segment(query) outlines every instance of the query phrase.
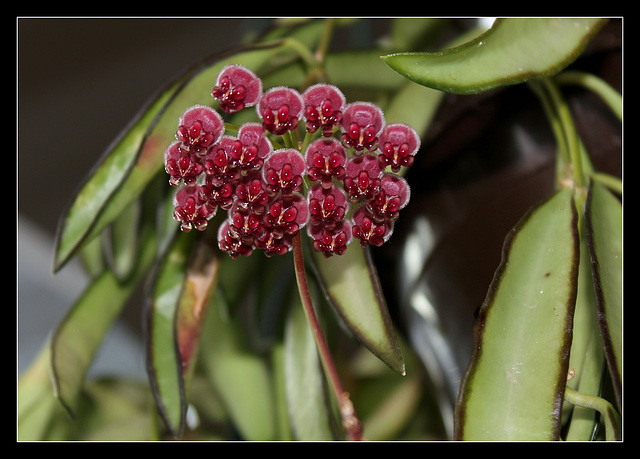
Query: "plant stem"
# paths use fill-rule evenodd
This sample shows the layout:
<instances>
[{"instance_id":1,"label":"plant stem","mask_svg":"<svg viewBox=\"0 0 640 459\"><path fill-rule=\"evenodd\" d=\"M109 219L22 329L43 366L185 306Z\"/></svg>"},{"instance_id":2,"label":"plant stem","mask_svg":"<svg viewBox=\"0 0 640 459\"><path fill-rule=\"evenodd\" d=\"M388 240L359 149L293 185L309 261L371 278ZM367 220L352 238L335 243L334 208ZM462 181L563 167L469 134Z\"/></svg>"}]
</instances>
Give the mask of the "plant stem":
<instances>
[{"instance_id":1,"label":"plant stem","mask_svg":"<svg viewBox=\"0 0 640 459\"><path fill-rule=\"evenodd\" d=\"M350 440L357 441L361 440L362 427L361 423L356 414L348 392L344 390L326 340L316 314L311 297L307 280L301 241L299 232L293 239L293 253L296 276L299 292L308 322L314 336L319 354L324 368L339 405L339 409L342 421L342 425Z\"/></svg>"},{"instance_id":2,"label":"plant stem","mask_svg":"<svg viewBox=\"0 0 640 459\"><path fill-rule=\"evenodd\" d=\"M606 439L609 441L617 441L621 439L620 434L620 422L619 415L609 401L599 397L585 394L583 394L568 387L565 390L565 400L575 405L596 410L603 416L606 432Z\"/></svg>"}]
</instances>

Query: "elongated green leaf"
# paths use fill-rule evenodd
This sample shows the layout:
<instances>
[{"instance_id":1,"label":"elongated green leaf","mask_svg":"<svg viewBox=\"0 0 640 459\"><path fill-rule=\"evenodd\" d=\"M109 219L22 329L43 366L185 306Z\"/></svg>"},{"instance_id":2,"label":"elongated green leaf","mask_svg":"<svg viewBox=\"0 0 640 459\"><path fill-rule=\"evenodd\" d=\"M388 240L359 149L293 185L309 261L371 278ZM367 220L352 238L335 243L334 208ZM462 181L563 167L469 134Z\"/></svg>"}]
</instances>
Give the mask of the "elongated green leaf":
<instances>
[{"instance_id":1,"label":"elongated green leaf","mask_svg":"<svg viewBox=\"0 0 640 459\"><path fill-rule=\"evenodd\" d=\"M245 331L240 328L237 319L228 314L228 306L220 288L212 294L206 316L205 327L201 339L201 346L207 350L201 353L203 368L214 389L219 395L229 415L242 438L251 441L263 441L274 440L277 416L274 401L275 390L267 362L263 357L248 346Z\"/></svg>"},{"instance_id":2,"label":"elongated green leaf","mask_svg":"<svg viewBox=\"0 0 640 459\"><path fill-rule=\"evenodd\" d=\"M581 231L580 258L577 298L573 323L573 332L569 363L569 368L572 376L567 383L567 387L575 390L580 393L598 397L601 393L605 362L602 345L596 320L596 308L589 256L587 246ZM589 441L594 439L599 421L596 410L578 406L574 406L566 402L563 408L563 418L567 418L564 440L569 441Z\"/></svg>"},{"instance_id":3,"label":"elongated green leaf","mask_svg":"<svg viewBox=\"0 0 640 459\"><path fill-rule=\"evenodd\" d=\"M610 191L601 184L594 181L590 187L586 209L587 240L591 257L592 271L598 314L598 320L608 364L612 377L619 407L621 406L622 376L622 204Z\"/></svg>"},{"instance_id":4,"label":"elongated green leaf","mask_svg":"<svg viewBox=\"0 0 640 459\"><path fill-rule=\"evenodd\" d=\"M482 308L476 326L475 344L469 367L463 379L456 409L455 437L464 440L551 440L559 438L560 414L567 375L568 360L576 295L579 250L577 228L577 213L573 200L573 190L565 187L525 216L506 238L502 262L497 270Z\"/></svg>"},{"instance_id":5,"label":"elongated green leaf","mask_svg":"<svg viewBox=\"0 0 640 459\"><path fill-rule=\"evenodd\" d=\"M325 378L318 354L315 340L305 316L301 300L296 296L292 302L287 320L285 331L284 365L286 390L288 409L292 429L296 440L309 441L326 441L337 440L331 426L328 395L326 391Z\"/></svg>"},{"instance_id":6,"label":"elongated green leaf","mask_svg":"<svg viewBox=\"0 0 640 459\"><path fill-rule=\"evenodd\" d=\"M51 364L54 387L56 395L65 407L73 413L89 366L106 333L111 327L129 298L155 259L156 249L155 233L151 230L142 232L136 267L131 275L124 281L110 270L105 270L95 278L56 329L51 341Z\"/></svg>"},{"instance_id":7,"label":"elongated green leaf","mask_svg":"<svg viewBox=\"0 0 640 459\"><path fill-rule=\"evenodd\" d=\"M326 258L314 250L312 258L317 278L329 301L348 328L373 354L377 356L391 368L401 374L405 374L405 365L401 350L397 339L377 273L368 249L363 249L358 243L350 245L344 255Z\"/></svg>"},{"instance_id":8,"label":"elongated green leaf","mask_svg":"<svg viewBox=\"0 0 640 459\"><path fill-rule=\"evenodd\" d=\"M549 76L558 72L576 59L593 35L598 32L607 20L596 18L510 18L496 20L492 28L487 32L460 46L437 53L399 53L381 57L390 67L411 80L423 85L447 92L462 94L478 93L503 85L520 83L531 79Z\"/></svg>"},{"instance_id":9,"label":"elongated green leaf","mask_svg":"<svg viewBox=\"0 0 640 459\"><path fill-rule=\"evenodd\" d=\"M183 431L186 408L181 363L177 342L176 327L176 316L184 289L188 263L190 258L195 238L194 234L180 233L170 247L158 268L151 291L149 305L146 313L147 319L147 367L152 388L160 413L169 431L176 437L180 437Z\"/></svg>"},{"instance_id":10,"label":"elongated green leaf","mask_svg":"<svg viewBox=\"0 0 640 459\"><path fill-rule=\"evenodd\" d=\"M217 75L222 67L232 63L246 66L257 72L280 53L294 54L283 46L281 41L269 43L261 43L236 49L224 55L205 60L187 71L175 81L163 88L140 112L118 140L108 149L103 158L84 183L60 221L54 259L54 270L58 270L81 248L83 244L102 232L143 189L156 174L161 173L163 166L163 153L175 134L178 118L185 109L195 104L213 104L210 93ZM307 43L317 40L321 29L316 24L291 31L291 36Z\"/></svg>"}]
</instances>

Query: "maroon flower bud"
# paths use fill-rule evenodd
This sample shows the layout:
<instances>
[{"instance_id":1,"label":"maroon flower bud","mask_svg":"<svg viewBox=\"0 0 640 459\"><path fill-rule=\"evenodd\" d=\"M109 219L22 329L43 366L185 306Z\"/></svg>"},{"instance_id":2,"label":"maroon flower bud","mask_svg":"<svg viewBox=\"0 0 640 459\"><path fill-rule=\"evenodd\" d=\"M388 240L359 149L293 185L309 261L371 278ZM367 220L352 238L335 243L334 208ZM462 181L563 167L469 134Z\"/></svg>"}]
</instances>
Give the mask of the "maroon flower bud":
<instances>
[{"instance_id":1,"label":"maroon flower bud","mask_svg":"<svg viewBox=\"0 0 640 459\"><path fill-rule=\"evenodd\" d=\"M342 119L342 111L346 103L345 95L335 86L328 84L321 83L309 87L302 95L305 106L305 110L306 128L308 132L313 133L320 129L324 137L329 137L333 135L334 126L339 126Z\"/></svg>"},{"instance_id":2,"label":"maroon flower bud","mask_svg":"<svg viewBox=\"0 0 640 459\"><path fill-rule=\"evenodd\" d=\"M420 139L416 131L408 125L400 123L386 125L379 137L379 159L383 168L390 165L392 171L396 173L400 171L401 167L410 167L413 163L414 157L420 146Z\"/></svg>"},{"instance_id":3,"label":"maroon flower bud","mask_svg":"<svg viewBox=\"0 0 640 459\"><path fill-rule=\"evenodd\" d=\"M311 181L320 181L324 188L330 188L333 184L333 179L342 180L345 178L345 166L347 159L346 153L342 144L337 139L319 139L312 142L307 149L305 155L308 176Z\"/></svg>"},{"instance_id":4,"label":"maroon flower bud","mask_svg":"<svg viewBox=\"0 0 640 459\"><path fill-rule=\"evenodd\" d=\"M360 154L365 150L372 151L376 149L379 135L385 124L385 119L382 110L377 106L368 102L354 102L347 105L343 113L341 125L343 133L342 140L348 147L354 148L356 154Z\"/></svg>"},{"instance_id":5,"label":"maroon flower bud","mask_svg":"<svg viewBox=\"0 0 640 459\"><path fill-rule=\"evenodd\" d=\"M334 186L329 189L325 189L320 185L316 184L310 188L307 196L309 204L309 221L311 225L324 227L326 229L330 230L336 227L337 223L343 219L349 207L349 204L345 193L339 188Z\"/></svg>"},{"instance_id":6,"label":"maroon flower bud","mask_svg":"<svg viewBox=\"0 0 640 459\"><path fill-rule=\"evenodd\" d=\"M184 232L188 232L194 228L200 231L205 230L208 224L208 219L214 214L200 197L199 192L199 186L184 186L177 190L174 196L174 211L173 218L181 223L181 228Z\"/></svg>"},{"instance_id":7,"label":"maroon flower bud","mask_svg":"<svg viewBox=\"0 0 640 459\"><path fill-rule=\"evenodd\" d=\"M400 210L408 203L410 196L410 189L407 181L403 178L394 174L385 173L381 179L380 188L379 192L373 200L367 202L367 207L371 213L373 218L378 222L382 222L386 220L391 221L397 220Z\"/></svg>"},{"instance_id":8,"label":"maroon flower bud","mask_svg":"<svg viewBox=\"0 0 640 459\"><path fill-rule=\"evenodd\" d=\"M165 171L170 175L169 182L172 186L177 186L183 183L187 185L193 185L204 170L201 158L198 156L182 149L180 141L174 141L169 145L164 154Z\"/></svg>"},{"instance_id":9,"label":"maroon flower bud","mask_svg":"<svg viewBox=\"0 0 640 459\"><path fill-rule=\"evenodd\" d=\"M295 90L291 88L282 86L272 88L262 94L258 102L256 110L266 130L276 135L282 135L289 131L296 129L303 112L304 105L301 95Z\"/></svg>"},{"instance_id":10,"label":"maroon flower bud","mask_svg":"<svg viewBox=\"0 0 640 459\"><path fill-rule=\"evenodd\" d=\"M177 140L182 143L182 148L194 154L202 156L206 153L211 146L217 142L224 132L224 122L221 117L215 110L210 107L202 105L195 105L184 111L177 122L179 126L176 135Z\"/></svg>"},{"instance_id":11,"label":"maroon flower bud","mask_svg":"<svg viewBox=\"0 0 640 459\"><path fill-rule=\"evenodd\" d=\"M288 196L295 192L299 192L302 188L303 176L306 171L306 167L304 158L296 149L278 149L266 159L263 169L263 179L267 185L267 191L271 197L279 193Z\"/></svg>"},{"instance_id":12,"label":"maroon flower bud","mask_svg":"<svg viewBox=\"0 0 640 459\"><path fill-rule=\"evenodd\" d=\"M360 244L363 248L369 245L380 246L390 238L393 230L393 222L389 221L385 221L379 222L375 220L365 205L360 205L354 212L352 216L352 233L354 237L360 240Z\"/></svg>"},{"instance_id":13,"label":"maroon flower bud","mask_svg":"<svg viewBox=\"0 0 640 459\"><path fill-rule=\"evenodd\" d=\"M256 104L262 92L262 81L251 70L239 65L229 65L224 67L218 75L215 86L212 91L212 96L219 101L221 109L227 113L233 113Z\"/></svg>"},{"instance_id":14,"label":"maroon flower bud","mask_svg":"<svg viewBox=\"0 0 640 459\"><path fill-rule=\"evenodd\" d=\"M373 154L367 153L349 160L346 165L345 169L346 175L344 181L344 188L351 201L354 202L360 199L369 200L373 199L379 191L380 182L383 172L381 168L377 157Z\"/></svg>"},{"instance_id":15,"label":"maroon flower bud","mask_svg":"<svg viewBox=\"0 0 640 459\"><path fill-rule=\"evenodd\" d=\"M341 220L335 227L331 229L310 225L308 228L308 234L313 240L313 246L316 251L321 252L327 259L333 255L342 255L347 249L347 245L352 241L352 231L350 222L346 220Z\"/></svg>"}]
</instances>

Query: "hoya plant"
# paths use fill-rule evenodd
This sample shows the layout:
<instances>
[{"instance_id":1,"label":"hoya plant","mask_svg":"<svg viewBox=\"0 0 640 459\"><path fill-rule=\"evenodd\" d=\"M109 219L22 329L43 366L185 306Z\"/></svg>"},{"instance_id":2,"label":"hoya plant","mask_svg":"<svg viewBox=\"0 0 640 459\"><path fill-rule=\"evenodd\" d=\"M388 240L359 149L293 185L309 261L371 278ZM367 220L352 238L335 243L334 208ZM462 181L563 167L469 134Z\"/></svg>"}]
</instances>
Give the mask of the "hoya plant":
<instances>
[{"instance_id":1,"label":"hoya plant","mask_svg":"<svg viewBox=\"0 0 640 459\"><path fill-rule=\"evenodd\" d=\"M622 179L613 165L620 161L621 95L603 76L579 67L602 37L616 34L611 20L598 18L498 18L487 29L472 21L408 18L394 20L387 38L364 49L333 49L333 36L358 25L358 20L334 18L279 22L256 41L199 63L159 91L139 113L87 177L60 220L53 264L56 272L78 256L92 279L18 383L18 438L24 440L138 440L330 441L337 440L575 441L622 440ZM142 290L146 381L87 378L88 370L106 334ZM469 188L468 157L457 153L472 144L474 150L515 150L520 171L539 159L539 149L551 171L536 182L518 172L515 180L526 193L514 195L499 174L515 155L489 154L494 170ZM592 149L580 116L568 101L577 89L597 99L595 111L612 129L597 133L606 155ZM526 112L541 115L530 133L526 119L494 121L491 110L473 124L467 115L489 103L518 109L526 99ZM459 308L459 298L473 288L452 266L464 266L482 289L482 297ZM494 215L503 198L514 200L507 229ZM449 195L434 185L446 183L469 192ZM500 245L486 244L481 228L487 228ZM501 137L496 127L515 127L511 138ZM438 213L454 195L452 212ZM479 223L460 216L480 214ZM467 229L460 238L458 221Z\"/></svg>"}]
</instances>

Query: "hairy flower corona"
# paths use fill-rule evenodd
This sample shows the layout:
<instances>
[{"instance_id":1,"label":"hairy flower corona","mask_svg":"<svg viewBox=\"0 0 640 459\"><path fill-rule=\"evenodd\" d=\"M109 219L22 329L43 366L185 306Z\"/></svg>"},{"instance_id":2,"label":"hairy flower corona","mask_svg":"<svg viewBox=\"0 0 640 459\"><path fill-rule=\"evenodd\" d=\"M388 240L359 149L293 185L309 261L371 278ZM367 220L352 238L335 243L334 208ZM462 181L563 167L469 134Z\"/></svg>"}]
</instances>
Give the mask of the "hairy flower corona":
<instances>
[{"instance_id":1,"label":"hairy flower corona","mask_svg":"<svg viewBox=\"0 0 640 459\"><path fill-rule=\"evenodd\" d=\"M223 117L212 107L201 105L190 107L179 117L175 140L168 145L163 158L171 187L176 187L174 198L174 217L183 231L205 230L220 208L227 213L217 232L219 247L231 257L248 256L258 249L269 257L291 251L293 237L304 230L311 239L313 248L327 257L343 254L353 239L358 239L361 246L380 246L388 240L401 210L409 202L410 190L405 179L398 174L402 168L411 166L421 141L414 128L402 123L386 124L383 110L369 102L348 102L337 86L321 83L309 87L301 94L294 89L279 85L263 92L262 80L250 70L239 65L228 65L221 70L211 92L221 111L227 117L254 105L258 119L240 124L233 136L231 130L226 131ZM300 130L305 136L304 143L296 141Z\"/></svg>"}]
</instances>

